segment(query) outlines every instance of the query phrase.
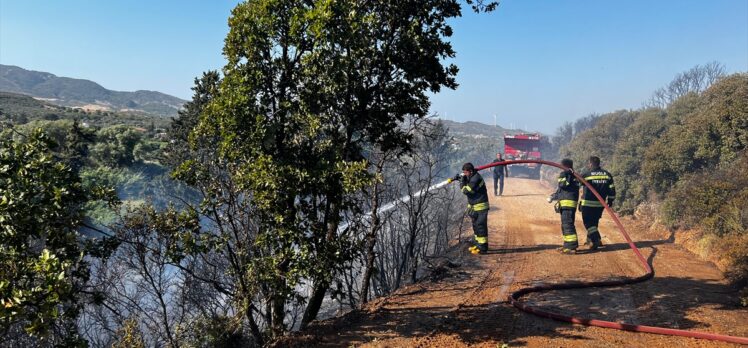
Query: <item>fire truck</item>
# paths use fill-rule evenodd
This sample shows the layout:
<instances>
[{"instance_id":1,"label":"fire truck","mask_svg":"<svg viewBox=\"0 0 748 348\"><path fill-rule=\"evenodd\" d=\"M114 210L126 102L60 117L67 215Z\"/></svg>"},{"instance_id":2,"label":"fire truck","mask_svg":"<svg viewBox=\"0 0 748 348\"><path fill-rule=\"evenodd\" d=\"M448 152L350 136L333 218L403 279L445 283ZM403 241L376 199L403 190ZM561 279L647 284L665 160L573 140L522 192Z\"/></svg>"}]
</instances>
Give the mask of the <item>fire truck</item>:
<instances>
[{"instance_id":1,"label":"fire truck","mask_svg":"<svg viewBox=\"0 0 748 348\"><path fill-rule=\"evenodd\" d=\"M508 160L521 160L525 159L538 160L543 159L542 153L548 149L550 145L547 138L542 136L538 133L521 133L512 135L504 135L504 157ZM524 175L532 179L540 179L540 164L530 163L532 164L520 164L510 165L508 168L511 176L515 176Z\"/></svg>"}]
</instances>

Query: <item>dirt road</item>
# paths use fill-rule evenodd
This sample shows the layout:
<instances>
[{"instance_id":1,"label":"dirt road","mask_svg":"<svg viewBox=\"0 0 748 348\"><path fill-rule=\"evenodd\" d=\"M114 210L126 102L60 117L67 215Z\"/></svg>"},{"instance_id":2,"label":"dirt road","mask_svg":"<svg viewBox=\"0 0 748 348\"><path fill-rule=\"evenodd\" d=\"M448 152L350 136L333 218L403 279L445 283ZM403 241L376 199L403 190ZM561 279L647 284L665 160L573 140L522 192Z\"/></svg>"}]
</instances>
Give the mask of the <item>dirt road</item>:
<instances>
[{"instance_id":1,"label":"dirt road","mask_svg":"<svg viewBox=\"0 0 748 348\"><path fill-rule=\"evenodd\" d=\"M445 276L437 281L425 281L405 287L392 296L375 301L363 310L314 324L304 332L285 343L298 346L435 347L499 347L506 346L551 347L719 347L733 345L709 341L627 332L567 324L540 318L518 311L505 302L509 293L524 286L573 280L597 280L640 275L643 271L608 217L604 217L600 225L606 247L601 252L562 256L555 249L561 242L559 217L544 199L551 190L534 180L509 178L502 197L490 197L489 230L490 254L479 256L467 254L465 242L456 246L446 258L460 266L446 269ZM652 261L656 274L654 279L641 284L622 287L556 291L531 295L523 300L545 308L586 317L639 324L670 327L741 336L748 336L748 310L739 307L736 294L713 265L702 261L673 243L673 239L636 226L637 222L624 220L628 230L645 256ZM578 214L577 229L581 245L587 236Z\"/></svg>"}]
</instances>

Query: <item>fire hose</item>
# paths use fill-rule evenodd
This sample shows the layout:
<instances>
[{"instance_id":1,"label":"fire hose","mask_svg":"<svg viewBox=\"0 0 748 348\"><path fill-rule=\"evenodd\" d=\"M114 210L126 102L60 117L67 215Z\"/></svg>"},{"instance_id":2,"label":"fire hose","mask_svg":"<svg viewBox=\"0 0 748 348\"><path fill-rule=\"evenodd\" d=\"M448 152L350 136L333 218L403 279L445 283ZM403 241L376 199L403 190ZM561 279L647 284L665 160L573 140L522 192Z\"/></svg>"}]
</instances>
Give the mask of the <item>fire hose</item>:
<instances>
[{"instance_id":1,"label":"fire hose","mask_svg":"<svg viewBox=\"0 0 748 348\"><path fill-rule=\"evenodd\" d=\"M597 191L583 178L575 172L571 173L592 192L615 223L646 273L637 277L603 281L565 283L542 285L522 288L509 295L508 300L513 306L525 312L542 317L577 324L637 332L686 337L721 341L748 345L748 337L740 337L677 329L640 325L577 317L535 308L521 301L520 298L531 293L555 290L576 289L596 287L607 287L633 284L642 282L654 278L654 271L632 240L617 216ZM547 165L565 169L562 165L554 162L539 160L505 160L507 161L496 162L474 168L478 171L500 165L520 164L531 163Z\"/></svg>"}]
</instances>

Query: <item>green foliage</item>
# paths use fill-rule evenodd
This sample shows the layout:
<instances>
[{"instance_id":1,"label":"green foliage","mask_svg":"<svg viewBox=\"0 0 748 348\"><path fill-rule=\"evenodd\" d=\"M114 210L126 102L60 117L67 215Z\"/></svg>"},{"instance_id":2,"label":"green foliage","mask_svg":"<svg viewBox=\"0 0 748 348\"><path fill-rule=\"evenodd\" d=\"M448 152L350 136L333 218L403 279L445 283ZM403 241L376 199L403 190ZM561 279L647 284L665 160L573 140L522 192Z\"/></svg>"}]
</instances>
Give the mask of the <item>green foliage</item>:
<instances>
[{"instance_id":1,"label":"green foliage","mask_svg":"<svg viewBox=\"0 0 748 348\"><path fill-rule=\"evenodd\" d=\"M130 127L123 125L118 125L101 129L97 133L97 143L91 148L91 155L94 160L103 165L113 168L131 166L136 160L134 152L136 146L142 140L142 133Z\"/></svg>"},{"instance_id":2,"label":"green foliage","mask_svg":"<svg viewBox=\"0 0 748 348\"><path fill-rule=\"evenodd\" d=\"M186 346L195 347L205 347L226 348L251 346L251 340L243 334L240 319L215 315L211 317L200 317L195 320L187 331L187 342Z\"/></svg>"},{"instance_id":3,"label":"green foliage","mask_svg":"<svg viewBox=\"0 0 748 348\"><path fill-rule=\"evenodd\" d=\"M592 154L596 154L601 158L611 158L615 149L617 143L623 136L625 131L634 121L638 117L638 112L632 112L623 110L600 116L596 123L595 127L589 129L574 137L573 141L566 146L561 148L561 157L570 157L577 163L581 164L586 163L586 159Z\"/></svg>"},{"instance_id":4,"label":"green foliage","mask_svg":"<svg viewBox=\"0 0 748 348\"><path fill-rule=\"evenodd\" d=\"M135 319L129 319L125 321L123 326L118 330L116 340L111 346L113 348L145 348L146 346L142 337L142 333L140 331L138 327L138 321Z\"/></svg>"},{"instance_id":5,"label":"green foliage","mask_svg":"<svg viewBox=\"0 0 748 348\"><path fill-rule=\"evenodd\" d=\"M726 258L731 266L729 274L741 284L748 282L748 257L746 253L748 222L748 149L748 74L736 74L723 78L701 93L685 93L668 105L666 109L654 108L604 115L593 128L579 135L564 149L577 160L584 160L591 155L599 155L616 179L617 207L621 213L633 213L640 203L650 200L663 202L661 213L664 222L674 228L698 228L708 236L718 236L723 243L720 257Z\"/></svg>"},{"instance_id":6,"label":"green foliage","mask_svg":"<svg viewBox=\"0 0 748 348\"><path fill-rule=\"evenodd\" d=\"M617 199L619 211L628 213L633 212L636 207L647 199L650 192L651 187L643 182L640 177L641 165L641 159L646 150L668 127L667 113L659 109L651 108L642 110L638 113L636 119L626 128L622 137L611 145L615 146L612 158L606 161L606 168L616 175Z\"/></svg>"},{"instance_id":7,"label":"green foliage","mask_svg":"<svg viewBox=\"0 0 748 348\"><path fill-rule=\"evenodd\" d=\"M49 335L52 329L71 343L78 340L74 321L78 314L82 288L89 277L88 263L84 257L100 243L83 237L77 230L83 219L83 205L89 200L103 198L116 202L106 190L97 189L95 193L84 190L76 172L54 156L51 150L57 146L40 128L16 141L7 138L0 141L0 330L7 330L20 324L29 335L43 337Z\"/></svg>"},{"instance_id":8,"label":"green foliage","mask_svg":"<svg viewBox=\"0 0 748 348\"><path fill-rule=\"evenodd\" d=\"M84 187L110 187L115 188L117 196L124 202L126 206L138 205L146 201L159 209L165 209L176 197L191 202L199 202L196 193L184 184L170 178L168 168L155 164L143 164L122 168L112 168L101 166L84 168L81 172L81 177ZM86 216L101 226L115 222L119 214L124 212L120 209L113 209L108 205L101 202L88 202L86 206Z\"/></svg>"},{"instance_id":9,"label":"green foliage","mask_svg":"<svg viewBox=\"0 0 748 348\"><path fill-rule=\"evenodd\" d=\"M664 201L663 214L667 223L674 227L694 228L698 226L709 232L719 235L724 235L732 233L744 233L748 228L748 187L748 152L743 152L738 159L722 163L716 168L704 169L694 173L685 174L667 194Z\"/></svg>"},{"instance_id":10,"label":"green foliage","mask_svg":"<svg viewBox=\"0 0 748 348\"><path fill-rule=\"evenodd\" d=\"M0 136L22 142L24 134L31 133L34 129L41 128L48 137L58 145L53 151L54 156L62 160L76 173L80 173L84 187L90 189L99 186L115 188L117 193L122 200L132 200L136 202L150 199L154 205L163 209L174 196L195 202L195 193L183 185L171 179L167 169L159 164L166 143L149 137L140 130L124 125L98 130L82 127L78 121L64 120L57 121L34 121L0 131ZM106 202L94 201L86 203L85 208L86 216L93 222L102 226L115 221L119 211L111 209ZM111 167L118 158L124 163L115 167ZM132 161L127 165L123 164Z\"/></svg>"},{"instance_id":11,"label":"green foliage","mask_svg":"<svg viewBox=\"0 0 748 348\"><path fill-rule=\"evenodd\" d=\"M364 149L376 148L401 154L409 152L412 135L400 127L406 117L417 119L426 118L430 105L427 94L455 87L456 66L442 63L455 55L450 43L445 40L453 31L446 21L461 14L461 4L454 0L403 2L337 1L293 1L259 0L240 4L232 11L224 51L227 61L219 89L217 75L206 74L196 84L193 110L183 113L183 124L190 128L196 114L200 115L197 127L190 137L193 152L175 173L176 177L199 188L206 195L201 213L211 217L217 213L252 210L252 228L236 229L236 222L218 236L234 244L231 250L242 255L237 277L245 286L237 296L243 303L259 295L271 304L265 314L274 335L284 331L285 302L308 301L302 326L314 318L334 276L354 254L354 244L350 229L339 230L343 214L354 220L363 214L354 197L372 182ZM296 292L303 279L314 284L312 296L305 298ZM496 5L468 1L479 10L490 10ZM182 124L174 124L175 137L180 137ZM235 238L246 235L250 243ZM221 216L212 220L220 224Z\"/></svg>"},{"instance_id":12,"label":"green foliage","mask_svg":"<svg viewBox=\"0 0 748 348\"><path fill-rule=\"evenodd\" d=\"M203 73L201 79L195 78L194 85L192 89L194 93L191 101L185 103L184 109L179 111L178 117L173 120L170 126L169 132L170 142L164 149L165 162L171 165L176 166L189 159L190 153L188 150L189 146L188 142L190 133L197 125L199 121L201 112L210 102L217 93L221 79L217 71L209 71Z\"/></svg>"},{"instance_id":13,"label":"green foliage","mask_svg":"<svg viewBox=\"0 0 748 348\"><path fill-rule=\"evenodd\" d=\"M692 113L670 129L648 149L642 170L649 183L655 186L659 192L664 192L685 174L704 168L711 168L720 163L727 162L736 158L738 153L748 146L748 75L740 74L725 78L706 91L698 100Z\"/></svg>"},{"instance_id":14,"label":"green foliage","mask_svg":"<svg viewBox=\"0 0 748 348\"><path fill-rule=\"evenodd\" d=\"M144 139L140 140L142 141L137 142L133 148L132 153L134 162L139 163L151 163L158 162L162 157L163 151L166 147L166 143L159 141L155 141Z\"/></svg>"},{"instance_id":15,"label":"green foliage","mask_svg":"<svg viewBox=\"0 0 748 348\"><path fill-rule=\"evenodd\" d=\"M201 78L195 78L192 89L194 93L191 101L185 103L184 109L179 112L179 116L173 120L169 134L171 138L186 143L188 140L189 135L198 123L200 115L205 106L209 104L212 99L216 94L221 81L219 73L214 70L212 71L204 72Z\"/></svg>"},{"instance_id":16,"label":"green foliage","mask_svg":"<svg viewBox=\"0 0 748 348\"><path fill-rule=\"evenodd\" d=\"M706 168L712 168L720 163L734 159L746 146L748 118L748 108L745 103L748 96L747 76L743 74L737 74L723 79L701 94L689 93L674 101L665 109L651 108L634 111L621 111L600 116L594 127L575 136L572 142L561 149L562 156L570 156L578 163L586 163L587 156L596 155L602 158L604 165L615 176L618 194L617 207L621 213L632 213L639 204L651 198L662 198L684 175Z\"/></svg>"}]
</instances>

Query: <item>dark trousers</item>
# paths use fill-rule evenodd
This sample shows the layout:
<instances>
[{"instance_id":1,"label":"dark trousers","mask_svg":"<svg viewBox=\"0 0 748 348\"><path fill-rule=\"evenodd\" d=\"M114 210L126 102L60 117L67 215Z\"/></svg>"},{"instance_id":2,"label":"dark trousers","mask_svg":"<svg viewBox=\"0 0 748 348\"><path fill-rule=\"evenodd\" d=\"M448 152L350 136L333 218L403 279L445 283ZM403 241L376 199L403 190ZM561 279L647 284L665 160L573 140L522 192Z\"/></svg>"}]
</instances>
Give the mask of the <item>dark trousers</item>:
<instances>
[{"instance_id":1,"label":"dark trousers","mask_svg":"<svg viewBox=\"0 0 748 348\"><path fill-rule=\"evenodd\" d=\"M504 180L504 175L496 176L495 174L493 177L494 189L494 193L496 196L497 192L497 188L499 189L498 193L499 195L503 194Z\"/></svg>"},{"instance_id":2,"label":"dark trousers","mask_svg":"<svg viewBox=\"0 0 748 348\"><path fill-rule=\"evenodd\" d=\"M578 240L576 232L575 223L574 225L576 209L562 208L560 212L561 218L561 223L563 238L563 247L567 249L578 249Z\"/></svg>"},{"instance_id":3,"label":"dark trousers","mask_svg":"<svg viewBox=\"0 0 748 348\"><path fill-rule=\"evenodd\" d=\"M487 224L487 220L488 210L481 211L470 211L469 215L471 219L472 223L472 227L474 232L475 244L481 251L487 251L488 249L487 235L488 231Z\"/></svg>"},{"instance_id":4,"label":"dark trousers","mask_svg":"<svg viewBox=\"0 0 748 348\"><path fill-rule=\"evenodd\" d=\"M604 210L604 207L591 207L583 206L580 208L582 215L583 223L587 231L587 239L594 243L598 244L601 240L601 236L598 229L598 224Z\"/></svg>"}]
</instances>

